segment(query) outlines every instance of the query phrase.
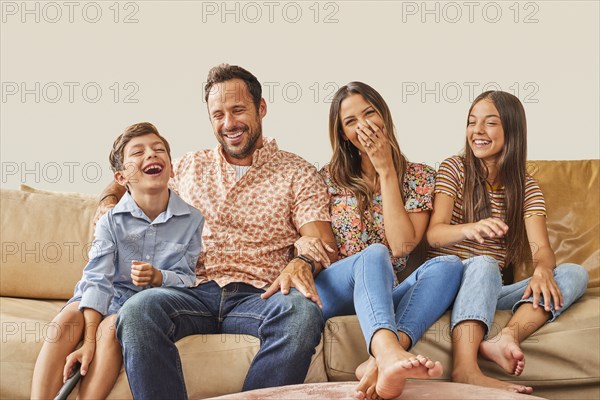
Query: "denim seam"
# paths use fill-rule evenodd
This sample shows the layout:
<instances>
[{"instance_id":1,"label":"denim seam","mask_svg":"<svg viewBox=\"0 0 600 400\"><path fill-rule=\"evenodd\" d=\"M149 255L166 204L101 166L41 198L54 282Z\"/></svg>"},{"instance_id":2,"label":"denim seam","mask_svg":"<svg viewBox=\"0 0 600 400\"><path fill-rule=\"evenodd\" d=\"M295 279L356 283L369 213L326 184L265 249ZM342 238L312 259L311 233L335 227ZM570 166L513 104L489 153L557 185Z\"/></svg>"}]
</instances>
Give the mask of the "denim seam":
<instances>
[{"instance_id":1,"label":"denim seam","mask_svg":"<svg viewBox=\"0 0 600 400\"><path fill-rule=\"evenodd\" d=\"M369 291L365 290L365 294L367 298L368 303L371 313L373 316L375 320L374 322L375 324L379 323L376 318L376 315L372 306L372 302L368 292ZM361 252L361 256L360 258L362 265L362 274L363 288L364 286L364 282L366 278L365 274L366 276L365 269L366 271L365 264L364 256ZM370 343L368 345L370 348Z\"/></svg>"},{"instance_id":2,"label":"denim seam","mask_svg":"<svg viewBox=\"0 0 600 400\"><path fill-rule=\"evenodd\" d=\"M179 311L175 311L172 313L168 314L169 318L174 319L179 317L183 315L200 316L205 317L209 317L213 316L209 313L187 310L177 310Z\"/></svg>"},{"instance_id":3,"label":"denim seam","mask_svg":"<svg viewBox=\"0 0 600 400\"><path fill-rule=\"evenodd\" d=\"M410 338L411 342L411 343L408 349L405 350L409 351L416 345L416 339L415 341L416 336L414 332L404 326L397 326L397 330L402 332L408 336Z\"/></svg>"},{"instance_id":4,"label":"denim seam","mask_svg":"<svg viewBox=\"0 0 600 400\"><path fill-rule=\"evenodd\" d=\"M184 389L184 392L187 393L187 389L185 384L185 380L183 372L183 370L180 357L181 356L177 355L176 360L176 365L179 379L181 384ZM186 398L187 400L187 396L186 394Z\"/></svg>"},{"instance_id":5,"label":"denim seam","mask_svg":"<svg viewBox=\"0 0 600 400\"><path fill-rule=\"evenodd\" d=\"M384 324L378 321L375 312L373 308L371 299L367 290L364 290L372 316L373 316L374 321L370 322L373 324L370 328L370 335L367 339L368 341L366 344L368 353L372 356L371 347L371 342L373 337L377 330L374 330L373 327L378 326L384 326ZM366 272L364 256L361 251L360 259L362 263L362 279L364 283L366 276ZM399 340L398 334L394 327L392 327L391 331L395 334L398 340Z\"/></svg>"},{"instance_id":6,"label":"denim seam","mask_svg":"<svg viewBox=\"0 0 600 400\"><path fill-rule=\"evenodd\" d=\"M225 297L227 296L226 291L225 289L221 288L220 295L218 311L217 319L218 329L221 330L223 319L222 314Z\"/></svg>"},{"instance_id":7,"label":"denim seam","mask_svg":"<svg viewBox=\"0 0 600 400\"><path fill-rule=\"evenodd\" d=\"M520 300L515 303L512 308L512 314L516 313L517 308L521 306L523 304L528 303L533 304L533 300L530 296L530 298ZM551 306L550 311L552 315L552 318L549 318L544 324L552 322L558 317L559 313ZM544 307L544 303L542 299L540 299L539 304L542 308Z\"/></svg>"},{"instance_id":8,"label":"denim seam","mask_svg":"<svg viewBox=\"0 0 600 400\"><path fill-rule=\"evenodd\" d=\"M463 317L455 318L459 321L451 324L451 327L450 332L452 333L455 327L461 323L467 321L478 321L484 323L486 326L486 331L484 335L484 340L487 339L489 332L491 329L490 323L488 323L486 319L482 317L476 316L467 316Z\"/></svg>"},{"instance_id":9,"label":"denim seam","mask_svg":"<svg viewBox=\"0 0 600 400\"><path fill-rule=\"evenodd\" d=\"M413 291L411 293L408 304L407 305L402 313L397 319L397 320L398 321L402 320L407 312L408 309L411 308L414 301L413 297L414 293L418 290L418 286L419 282L418 279L416 283L415 283ZM408 335L411 340L411 348L415 345L414 336L416 336L417 335L410 336L412 335ZM397 322L396 327L396 329L400 330L399 327L399 323ZM411 290L410 288L409 291Z\"/></svg>"},{"instance_id":10,"label":"denim seam","mask_svg":"<svg viewBox=\"0 0 600 400\"><path fill-rule=\"evenodd\" d=\"M257 320L263 321L265 320L265 316L258 314L254 314L244 313L240 314L232 312L231 312L226 316L229 317L248 318L256 319Z\"/></svg>"},{"instance_id":11,"label":"denim seam","mask_svg":"<svg viewBox=\"0 0 600 400\"><path fill-rule=\"evenodd\" d=\"M378 331L382 329L386 329L391 331L392 332L396 332L394 326L389 324L380 323L376 323L371 327L369 332L371 337Z\"/></svg>"}]
</instances>

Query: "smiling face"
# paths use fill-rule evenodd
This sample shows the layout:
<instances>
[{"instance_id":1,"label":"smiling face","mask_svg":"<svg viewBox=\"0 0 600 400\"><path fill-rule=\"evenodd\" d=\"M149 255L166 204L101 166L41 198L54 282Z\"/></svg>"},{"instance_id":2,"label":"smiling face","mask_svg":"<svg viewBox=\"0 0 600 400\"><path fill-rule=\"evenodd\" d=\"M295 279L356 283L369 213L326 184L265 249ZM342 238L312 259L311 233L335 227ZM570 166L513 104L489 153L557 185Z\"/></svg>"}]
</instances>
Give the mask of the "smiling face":
<instances>
[{"instance_id":1,"label":"smiling face","mask_svg":"<svg viewBox=\"0 0 600 400\"><path fill-rule=\"evenodd\" d=\"M157 135L152 133L132 138L126 145L123 150L123 163L124 169L115 172L115 180L120 184L127 187L132 191L138 191L146 193L158 193L167 189L168 181L173 175L171 163L165 144Z\"/></svg>"},{"instance_id":2,"label":"smiling face","mask_svg":"<svg viewBox=\"0 0 600 400\"><path fill-rule=\"evenodd\" d=\"M241 165L251 165L253 152L258 148L262 147L262 119L266 114L266 102L261 98L258 111L245 82L240 79L231 79L214 85L207 99L208 112L216 138L223 147L227 161L232 164Z\"/></svg>"},{"instance_id":3,"label":"smiling face","mask_svg":"<svg viewBox=\"0 0 600 400\"><path fill-rule=\"evenodd\" d=\"M466 131L468 144L476 158L481 159L488 165L495 164L503 150L505 142L504 131L499 113L493 102L484 98L478 102L473 106L468 118L467 130Z\"/></svg>"},{"instance_id":4,"label":"smiling face","mask_svg":"<svg viewBox=\"0 0 600 400\"><path fill-rule=\"evenodd\" d=\"M384 125L384 121L373 105L368 102L361 94L351 94L342 101L340 105L340 110L339 114L340 118L339 122L343 133L344 139L348 140L363 153L364 149L358 139L357 128L358 125L369 127L367 120L378 126L383 132Z\"/></svg>"}]
</instances>

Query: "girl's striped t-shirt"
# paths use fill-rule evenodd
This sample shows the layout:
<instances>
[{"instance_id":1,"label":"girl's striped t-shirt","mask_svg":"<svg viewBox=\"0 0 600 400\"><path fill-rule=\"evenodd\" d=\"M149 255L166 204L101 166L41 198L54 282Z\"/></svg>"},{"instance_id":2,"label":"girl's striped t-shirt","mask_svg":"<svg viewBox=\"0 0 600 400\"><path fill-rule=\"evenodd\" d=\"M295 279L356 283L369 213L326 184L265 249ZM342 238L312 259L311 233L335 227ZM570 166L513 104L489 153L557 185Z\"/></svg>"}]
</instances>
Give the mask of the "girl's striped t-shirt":
<instances>
[{"instance_id":1,"label":"girl's striped t-shirt","mask_svg":"<svg viewBox=\"0 0 600 400\"><path fill-rule=\"evenodd\" d=\"M458 155L442 161L437 174L434 192L448 195L454 199L454 204L451 221L451 225L463 224L463 192L465 176L464 167L464 159ZM432 245L428 254L428 258L444 255L455 255L463 259L484 255L490 256L497 260L500 268L504 268L506 252L506 238L484 238L485 242L481 244L475 241L467 239L453 245L443 247ZM531 176L526 175L524 206L524 219L535 215L546 216L545 202L541 189L535 180ZM505 220L506 208L504 187L493 187L486 185L491 206L491 217Z\"/></svg>"}]
</instances>

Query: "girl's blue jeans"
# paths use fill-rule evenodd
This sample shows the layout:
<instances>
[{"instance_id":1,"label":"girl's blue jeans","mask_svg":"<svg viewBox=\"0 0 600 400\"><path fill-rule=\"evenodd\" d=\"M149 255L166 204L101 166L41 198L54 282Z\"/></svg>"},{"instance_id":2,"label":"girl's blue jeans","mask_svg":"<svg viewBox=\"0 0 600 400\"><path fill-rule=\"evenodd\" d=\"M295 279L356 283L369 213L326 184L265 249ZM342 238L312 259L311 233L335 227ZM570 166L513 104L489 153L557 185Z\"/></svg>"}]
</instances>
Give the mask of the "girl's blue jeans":
<instances>
[{"instance_id":1,"label":"girl's blue jeans","mask_svg":"<svg viewBox=\"0 0 600 400\"><path fill-rule=\"evenodd\" d=\"M451 321L451 329L465 320L475 320L483 322L487 328L486 336L491 331L495 310L510 310L514 313L521 304L533 302L533 296L523 299L522 297L531 278L526 279L510 285L503 286L499 267L497 261L489 256L477 256L463 261L464 271L460 288L453 307ZM575 264L560 264L554 271L554 278L563 296L564 306L555 311L553 302L551 306L551 315L548 322L552 322L572 304L584 294L588 283L588 272L582 267ZM539 304L544 307L544 297L540 296Z\"/></svg>"}]
</instances>

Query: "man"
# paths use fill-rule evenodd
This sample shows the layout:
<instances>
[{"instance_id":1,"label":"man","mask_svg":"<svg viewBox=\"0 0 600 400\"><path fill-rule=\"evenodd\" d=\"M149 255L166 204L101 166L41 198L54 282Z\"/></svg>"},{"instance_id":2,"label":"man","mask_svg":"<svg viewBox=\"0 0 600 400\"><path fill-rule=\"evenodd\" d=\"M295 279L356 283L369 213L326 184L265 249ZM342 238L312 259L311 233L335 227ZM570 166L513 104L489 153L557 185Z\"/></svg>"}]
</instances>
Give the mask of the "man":
<instances>
[{"instance_id":1,"label":"man","mask_svg":"<svg viewBox=\"0 0 600 400\"><path fill-rule=\"evenodd\" d=\"M219 144L216 149L189 153L173 162L174 177L170 185L183 199L200 210L206 219L202 238L204 247L196 268L196 286L192 288L163 288L144 291L127 302L117 318L117 334L122 345L126 371L134 398L187 398L178 351L173 343L187 335L220 333L247 334L261 338L261 346L250 367L242 390L303 383L315 348L319 341L324 323L319 307L321 303L312 279L322 268L321 264L304 256L290 260L294 242L301 236L319 237L332 246L336 243L329 224L328 199L326 189L315 168L298 156L279 150L274 140L262 136L262 119L268 110L258 80L249 72L240 67L223 64L209 71L205 92L210 121ZM111 184L102 194L99 215L123 194L117 185Z\"/></svg>"}]
</instances>

